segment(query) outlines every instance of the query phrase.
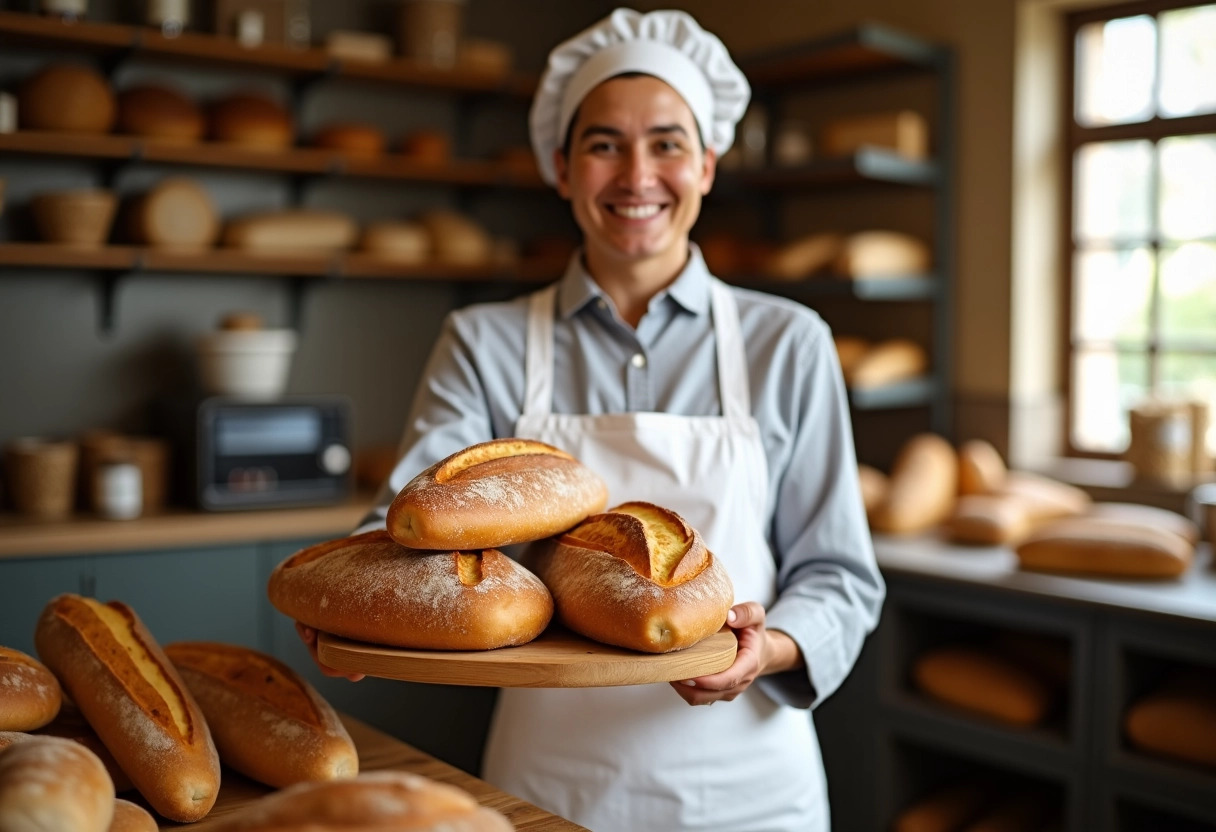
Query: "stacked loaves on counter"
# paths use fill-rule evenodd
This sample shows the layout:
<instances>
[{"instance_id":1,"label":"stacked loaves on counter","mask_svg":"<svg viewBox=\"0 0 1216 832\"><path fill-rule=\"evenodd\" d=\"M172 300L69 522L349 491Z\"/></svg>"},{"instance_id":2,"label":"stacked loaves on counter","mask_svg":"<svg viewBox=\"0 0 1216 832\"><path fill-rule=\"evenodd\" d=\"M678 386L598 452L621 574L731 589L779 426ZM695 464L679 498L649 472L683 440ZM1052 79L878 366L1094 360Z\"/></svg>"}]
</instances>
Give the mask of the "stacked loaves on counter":
<instances>
[{"instance_id":1,"label":"stacked loaves on counter","mask_svg":"<svg viewBox=\"0 0 1216 832\"><path fill-rule=\"evenodd\" d=\"M269 586L270 600L280 612L318 630L362 641L413 649L484 650L523 644L539 636L554 615L568 628L593 640L656 654L686 648L721 629L733 600L733 588L724 567L706 547L699 534L674 512L648 503L627 503L602 514L608 492L602 480L571 455L541 442L505 438L471 446L419 473L394 499L387 516L387 529L327 542L296 553L274 569ZM513 544L532 544L526 559L536 573L498 551Z\"/></svg>"}]
</instances>

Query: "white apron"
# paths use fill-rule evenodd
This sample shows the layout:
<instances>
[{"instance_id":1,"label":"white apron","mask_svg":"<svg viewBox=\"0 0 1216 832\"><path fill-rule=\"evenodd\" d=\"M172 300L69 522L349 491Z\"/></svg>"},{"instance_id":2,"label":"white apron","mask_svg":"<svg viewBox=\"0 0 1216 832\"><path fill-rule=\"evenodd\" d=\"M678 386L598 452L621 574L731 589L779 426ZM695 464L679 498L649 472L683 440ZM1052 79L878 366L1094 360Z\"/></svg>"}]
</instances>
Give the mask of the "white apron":
<instances>
[{"instance_id":1,"label":"white apron","mask_svg":"<svg viewBox=\"0 0 1216 832\"><path fill-rule=\"evenodd\" d=\"M744 695L714 707L688 706L667 683L641 686L573 689L504 689L500 694L483 766L483 778L505 790L597 832L677 832L687 830L814 832L827 829L826 787L818 746L808 712L774 704L753 685ZM728 289L715 278L711 287L722 417L690 417L659 413L560 415L551 413L556 286L532 296L527 334L526 401L515 435L544 441L572 453L607 481L610 505L642 499L674 509L701 532L714 556L722 560L733 582L736 602L754 600L770 607L775 595L775 564L764 535L768 468L756 421L751 416L746 363L736 305Z\"/></svg>"}]
</instances>

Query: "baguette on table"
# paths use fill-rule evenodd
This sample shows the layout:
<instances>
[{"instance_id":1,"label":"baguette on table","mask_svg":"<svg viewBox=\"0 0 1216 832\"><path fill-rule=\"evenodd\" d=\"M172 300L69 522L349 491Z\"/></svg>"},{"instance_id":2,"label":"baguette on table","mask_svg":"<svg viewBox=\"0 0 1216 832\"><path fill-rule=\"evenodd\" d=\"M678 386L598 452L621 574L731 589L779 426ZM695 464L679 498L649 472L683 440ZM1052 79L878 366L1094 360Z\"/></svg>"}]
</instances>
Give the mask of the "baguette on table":
<instances>
[{"instance_id":1,"label":"baguette on table","mask_svg":"<svg viewBox=\"0 0 1216 832\"><path fill-rule=\"evenodd\" d=\"M471 446L431 466L408 483L394 499L387 514L387 532L400 544L418 549L449 550L481 550L535 541L566 531L607 505L607 485L573 456L545 443L521 439L501 439Z\"/></svg>"},{"instance_id":2,"label":"baguette on table","mask_svg":"<svg viewBox=\"0 0 1216 832\"><path fill-rule=\"evenodd\" d=\"M100 760L83 746L68 739L39 736L20 741L0 753L0 830L7 832L108 832L114 811L115 793L111 780Z\"/></svg>"},{"instance_id":3,"label":"baguette on table","mask_svg":"<svg viewBox=\"0 0 1216 832\"><path fill-rule=\"evenodd\" d=\"M599 642L651 653L663 653L688 647L721 629L733 602L733 585L723 565L706 547L699 533L674 512L649 503L631 502L594 516L534 553L537 569L553 595L559 621L573 631Z\"/></svg>"},{"instance_id":4,"label":"baguette on table","mask_svg":"<svg viewBox=\"0 0 1216 832\"><path fill-rule=\"evenodd\" d=\"M124 603L113 601L103 604L94 599L64 593L46 606L36 626L35 643L41 658L54 673L125 772L156 812L171 820L186 822L197 821L208 813L216 800L220 781L219 759L204 717L179 674L134 612Z\"/></svg>"},{"instance_id":5,"label":"baguette on table","mask_svg":"<svg viewBox=\"0 0 1216 832\"><path fill-rule=\"evenodd\" d=\"M59 683L49 669L31 656L11 648L0 646L0 731L26 732L50 723L59 711L62 701L62 693Z\"/></svg>"},{"instance_id":6,"label":"baguette on table","mask_svg":"<svg viewBox=\"0 0 1216 832\"><path fill-rule=\"evenodd\" d=\"M294 554L274 569L267 589L272 604L284 614L318 630L361 641L407 648L451 650L483 650L522 644L537 638L553 615L553 599L539 578L494 548L477 551L427 551L411 549L394 541L385 530L379 530L316 545Z\"/></svg>"},{"instance_id":7,"label":"baguette on table","mask_svg":"<svg viewBox=\"0 0 1216 832\"><path fill-rule=\"evenodd\" d=\"M332 707L296 672L276 659L246 647L211 642L180 642L167 645L165 650L203 711L223 763L255 780L280 788L299 782L329 780L355 776L358 771L358 754L350 737Z\"/></svg>"}]
</instances>

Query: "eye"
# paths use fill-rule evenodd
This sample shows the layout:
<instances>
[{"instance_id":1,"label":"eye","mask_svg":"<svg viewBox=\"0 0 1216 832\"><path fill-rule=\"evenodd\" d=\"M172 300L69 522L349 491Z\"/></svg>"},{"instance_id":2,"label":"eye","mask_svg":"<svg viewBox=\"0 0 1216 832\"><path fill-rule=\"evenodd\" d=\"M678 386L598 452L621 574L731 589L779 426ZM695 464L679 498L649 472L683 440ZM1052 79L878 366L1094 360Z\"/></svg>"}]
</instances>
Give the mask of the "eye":
<instances>
[{"instance_id":1,"label":"eye","mask_svg":"<svg viewBox=\"0 0 1216 832\"><path fill-rule=\"evenodd\" d=\"M616 142L605 140L598 140L589 144L586 149L589 153L600 155L612 154L617 152L619 148Z\"/></svg>"},{"instance_id":2,"label":"eye","mask_svg":"<svg viewBox=\"0 0 1216 832\"><path fill-rule=\"evenodd\" d=\"M655 147L658 152L662 154L673 154L682 152L683 146L681 142L675 139L660 139L655 143Z\"/></svg>"}]
</instances>

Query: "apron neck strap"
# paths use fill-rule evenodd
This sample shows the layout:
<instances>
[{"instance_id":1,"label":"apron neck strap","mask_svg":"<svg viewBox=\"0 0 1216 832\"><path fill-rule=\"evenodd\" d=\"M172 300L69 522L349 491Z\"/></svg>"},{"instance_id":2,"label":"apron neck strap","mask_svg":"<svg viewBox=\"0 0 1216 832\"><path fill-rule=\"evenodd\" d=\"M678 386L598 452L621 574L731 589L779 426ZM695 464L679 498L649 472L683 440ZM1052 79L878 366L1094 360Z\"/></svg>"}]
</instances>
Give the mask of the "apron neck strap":
<instances>
[{"instance_id":1,"label":"apron neck strap","mask_svg":"<svg viewBox=\"0 0 1216 832\"><path fill-rule=\"evenodd\" d=\"M729 289L720 280L710 277L710 284L712 320L714 324L720 400L723 416L730 419L749 418L751 414L748 370L736 303ZM525 357L526 367L525 392L523 415L549 415L552 411L554 350L554 322L556 315L557 287L556 283L530 296Z\"/></svg>"}]
</instances>

